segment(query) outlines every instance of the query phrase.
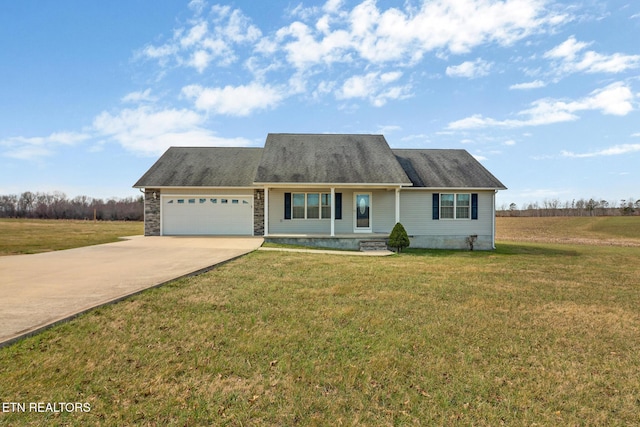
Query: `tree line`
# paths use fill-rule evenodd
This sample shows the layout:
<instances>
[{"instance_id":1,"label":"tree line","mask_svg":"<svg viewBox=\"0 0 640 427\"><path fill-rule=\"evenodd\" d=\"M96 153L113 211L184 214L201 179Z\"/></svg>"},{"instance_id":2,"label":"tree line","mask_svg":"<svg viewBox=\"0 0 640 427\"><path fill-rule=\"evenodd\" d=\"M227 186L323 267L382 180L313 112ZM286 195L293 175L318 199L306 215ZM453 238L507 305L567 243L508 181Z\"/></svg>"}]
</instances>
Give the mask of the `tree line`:
<instances>
[{"instance_id":1,"label":"tree line","mask_svg":"<svg viewBox=\"0 0 640 427\"><path fill-rule=\"evenodd\" d=\"M640 199L633 198L623 199L619 201L609 201L602 199L575 199L563 202L558 199L546 200L539 202L527 203L519 207L514 203L500 206L497 210L497 216L521 216L525 217L546 216L623 216L640 215Z\"/></svg>"},{"instance_id":2,"label":"tree line","mask_svg":"<svg viewBox=\"0 0 640 427\"><path fill-rule=\"evenodd\" d=\"M0 217L7 218L69 219L90 220L119 220L140 221L144 220L144 200L142 195L138 197L99 199L83 196L78 196L70 199L62 192L57 192L48 193L27 191L19 195L0 195Z\"/></svg>"}]
</instances>

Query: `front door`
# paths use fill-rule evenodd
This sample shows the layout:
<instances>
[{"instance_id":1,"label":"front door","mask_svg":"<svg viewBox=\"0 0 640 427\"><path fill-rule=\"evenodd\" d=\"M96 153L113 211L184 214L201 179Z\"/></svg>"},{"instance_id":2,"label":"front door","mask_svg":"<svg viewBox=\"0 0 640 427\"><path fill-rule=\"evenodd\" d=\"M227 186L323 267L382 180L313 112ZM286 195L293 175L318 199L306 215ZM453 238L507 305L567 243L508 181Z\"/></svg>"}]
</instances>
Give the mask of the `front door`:
<instances>
[{"instance_id":1,"label":"front door","mask_svg":"<svg viewBox=\"0 0 640 427\"><path fill-rule=\"evenodd\" d=\"M371 193L356 193L354 198L355 208L356 213L354 217L355 220L354 229L355 232L371 232L372 228L371 225Z\"/></svg>"}]
</instances>

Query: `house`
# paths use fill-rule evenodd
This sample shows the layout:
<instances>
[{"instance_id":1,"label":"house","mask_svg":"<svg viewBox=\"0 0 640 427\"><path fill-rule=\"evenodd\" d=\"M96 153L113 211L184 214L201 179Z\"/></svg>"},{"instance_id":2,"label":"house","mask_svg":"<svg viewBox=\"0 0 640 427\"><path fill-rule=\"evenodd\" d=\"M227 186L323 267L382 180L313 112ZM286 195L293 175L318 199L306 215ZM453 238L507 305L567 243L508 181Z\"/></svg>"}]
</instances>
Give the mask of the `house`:
<instances>
[{"instance_id":1,"label":"house","mask_svg":"<svg viewBox=\"0 0 640 427\"><path fill-rule=\"evenodd\" d=\"M475 236L474 249L493 249L495 234L495 193L507 188L464 149L391 149L383 135L337 134L269 134L263 148L197 147L170 147L133 187L145 190L145 235L262 235L268 240L328 247L357 247L361 240L386 238L395 224L401 222L409 234L412 247L435 248L467 248L469 236Z\"/></svg>"}]
</instances>

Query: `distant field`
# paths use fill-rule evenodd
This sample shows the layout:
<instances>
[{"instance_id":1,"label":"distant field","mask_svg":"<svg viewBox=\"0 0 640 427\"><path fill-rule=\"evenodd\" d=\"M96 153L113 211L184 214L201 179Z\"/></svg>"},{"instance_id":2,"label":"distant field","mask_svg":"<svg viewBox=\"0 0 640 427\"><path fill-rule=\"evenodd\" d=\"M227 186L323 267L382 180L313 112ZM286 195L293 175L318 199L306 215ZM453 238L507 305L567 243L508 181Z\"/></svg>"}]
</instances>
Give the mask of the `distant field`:
<instances>
[{"instance_id":1,"label":"distant field","mask_svg":"<svg viewBox=\"0 0 640 427\"><path fill-rule=\"evenodd\" d=\"M497 251L436 251L408 249L406 253L380 258L281 252L254 252L199 276L182 279L94 311L0 350L0 402L88 402L91 412L57 413L0 413L0 425L219 425L223 426L340 425L393 426L446 425L632 426L640 423L640 248L629 245L638 241L637 218L499 219Z\"/></svg>"},{"instance_id":2,"label":"distant field","mask_svg":"<svg viewBox=\"0 0 640 427\"><path fill-rule=\"evenodd\" d=\"M17 219L0 219L0 256L4 255L25 254L44 252L118 241L119 237L144 234L143 222L105 221L49 220Z\"/></svg>"},{"instance_id":3,"label":"distant field","mask_svg":"<svg viewBox=\"0 0 640 427\"><path fill-rule=\"evenodd\" d=\"M496 217L496 241L520 241L548 243L569 243L622 246L640 246L640 216L630 217L504 217Z\"/></svg>"}]
</instances>

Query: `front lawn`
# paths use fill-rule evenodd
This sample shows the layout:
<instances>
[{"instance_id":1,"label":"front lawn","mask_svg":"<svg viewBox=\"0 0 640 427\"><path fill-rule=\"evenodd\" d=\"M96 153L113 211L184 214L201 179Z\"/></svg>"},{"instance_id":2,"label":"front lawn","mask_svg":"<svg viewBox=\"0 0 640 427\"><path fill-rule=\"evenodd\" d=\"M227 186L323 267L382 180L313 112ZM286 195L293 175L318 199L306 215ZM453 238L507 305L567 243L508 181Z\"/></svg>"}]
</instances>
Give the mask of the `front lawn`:
<instances>
[{"instance_id":1,"label":"front lawn","mask_svg":"<svg viewBox=\"0 0 640 427\"><path fill-rule=\"evenodd\" d=\"M143 234L145 225L141 222L127 221L100 221L62 220L14 219L0 218L0 255L30 254L112 242L118 241L120 237Z\"/></svg>"},{"instance_id":2,"label":"front lawn","mask_svg":"<svg viewBox=\"0 0 640 427\"><path fill-rule=\"evenodd\" d=\"M640 251L635 247L502 242L494 252L417 251L381 258L257 251L200 276L184 279L102 308L0 350L0 402L89 402L90 412L56 413L0 413L0 425L269 425L637 425L640 406Z\"/></svg>"}]
</instances>

